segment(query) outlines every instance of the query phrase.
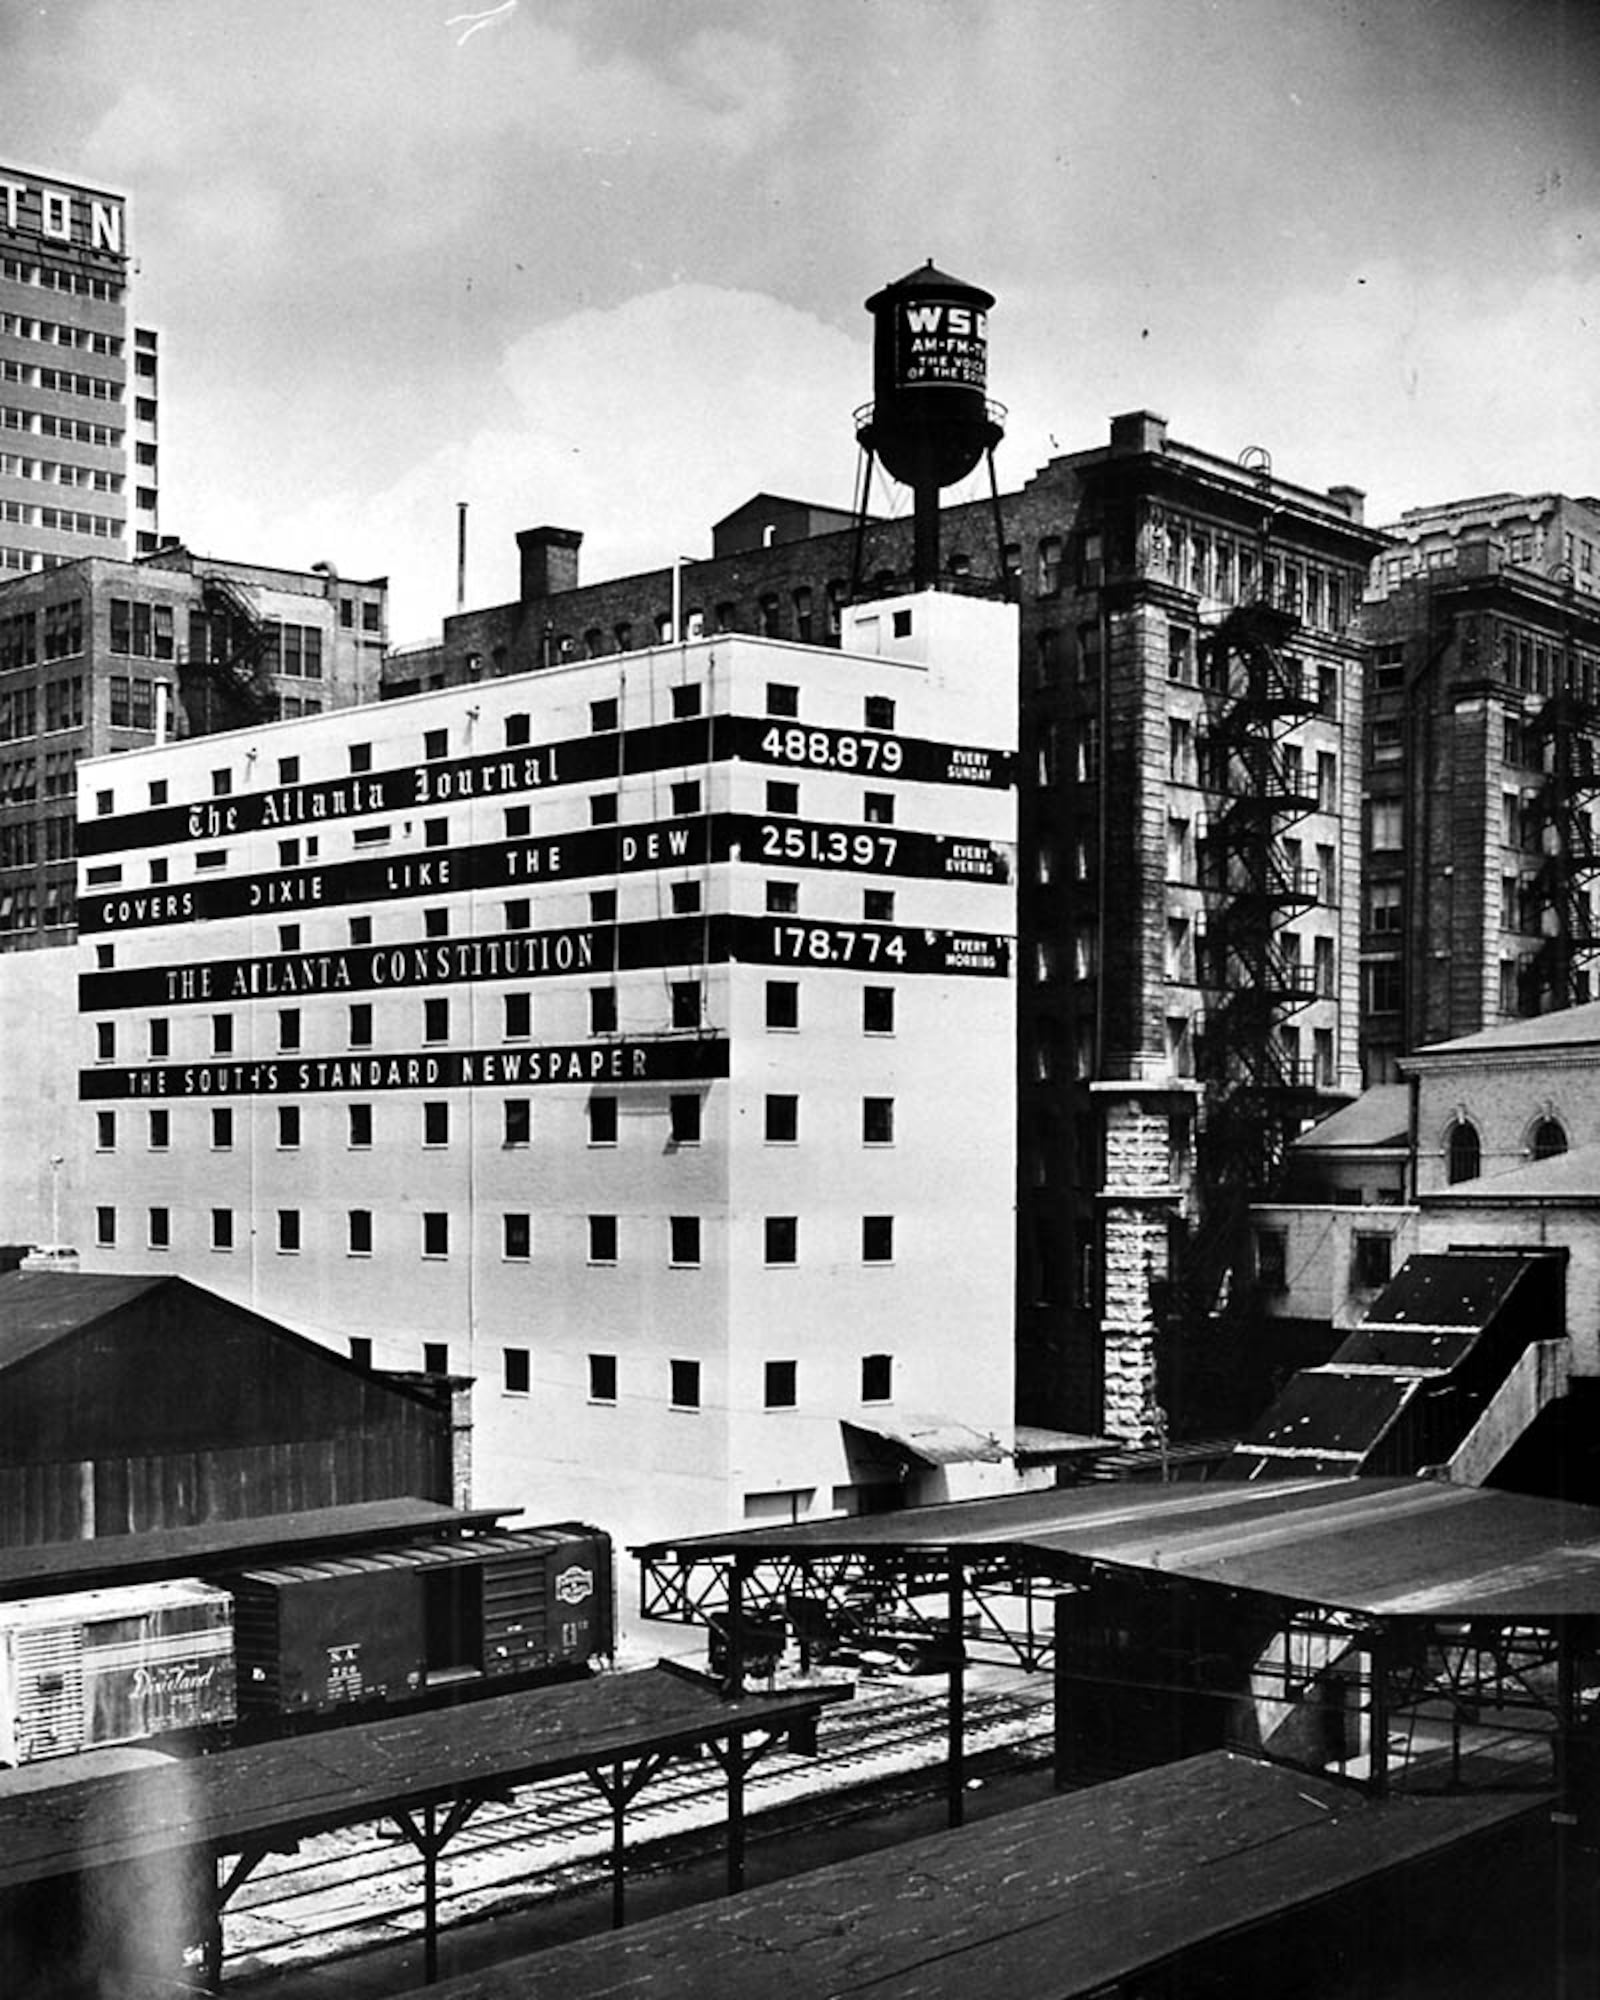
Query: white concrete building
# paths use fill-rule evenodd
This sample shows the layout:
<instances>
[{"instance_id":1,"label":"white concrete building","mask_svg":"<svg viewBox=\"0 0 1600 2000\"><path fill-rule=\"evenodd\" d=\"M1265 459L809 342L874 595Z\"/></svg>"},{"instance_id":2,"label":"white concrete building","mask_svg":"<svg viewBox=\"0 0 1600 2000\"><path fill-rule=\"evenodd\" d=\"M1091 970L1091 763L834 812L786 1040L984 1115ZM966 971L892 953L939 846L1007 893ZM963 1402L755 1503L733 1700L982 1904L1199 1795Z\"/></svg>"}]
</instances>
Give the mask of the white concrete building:
<instances>
[{"instance_id":1,"label":"white concrete building","mask_svg":"<svg viewBox=\"0 0 1600 2000\"><path fill-rule=\"evenodd\" d=\"M729 634L107 757L81 767L79 821L94 830L79 887L86 1206L71 1224L87 1269L175 1270L378 1365L473 1376L476 1499L598 1521L621 1538L842 1510L1012 1483L1016 612L993 601L926 593L851 611L839 652Z\"/></svg>"}]
</instances>

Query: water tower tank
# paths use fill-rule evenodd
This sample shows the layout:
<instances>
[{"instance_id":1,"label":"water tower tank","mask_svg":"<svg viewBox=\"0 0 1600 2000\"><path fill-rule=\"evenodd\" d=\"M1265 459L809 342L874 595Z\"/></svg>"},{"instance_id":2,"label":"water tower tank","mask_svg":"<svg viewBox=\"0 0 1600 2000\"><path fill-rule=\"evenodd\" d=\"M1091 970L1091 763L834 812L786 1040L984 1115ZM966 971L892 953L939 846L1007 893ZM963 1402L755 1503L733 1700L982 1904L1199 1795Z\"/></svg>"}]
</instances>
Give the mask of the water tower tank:
<instances>
[{"instance_id":1,"label":"water tower tank","mask_svg":"<svg viewBox=\"0 0 1600 2000\"><path fill-rule=\"evenodd\" d=\"M895 478L912 487L950 485L966 477L1002 436L998 409L987 400L987 317L994 296L936 269L930 260L925 266L886 286L865 302L874 319L874 402L857 423L860 440Z\"/></svg>"}]
</instances>

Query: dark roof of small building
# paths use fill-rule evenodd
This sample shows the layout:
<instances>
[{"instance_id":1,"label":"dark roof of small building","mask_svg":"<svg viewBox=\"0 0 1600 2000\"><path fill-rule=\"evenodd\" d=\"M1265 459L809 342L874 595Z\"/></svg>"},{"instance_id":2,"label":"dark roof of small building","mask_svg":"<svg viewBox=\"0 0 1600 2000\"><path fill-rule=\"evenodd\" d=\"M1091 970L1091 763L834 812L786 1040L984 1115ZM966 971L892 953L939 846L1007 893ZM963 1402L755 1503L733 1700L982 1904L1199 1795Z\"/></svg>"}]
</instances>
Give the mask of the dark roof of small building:
<instances>
[{"instance_id":1,"label":"dark roof of small building","mask_svg":"<svg viewBox=\"0 0 1600 2000\"><path fill-rule=\"evenodd\" d=\"M0 1371L121 1309L171 1279L163 1276L20 1270L0 1276Z\"/></svg>"},{"instance_id":2,"label":"dark roof of small building","mask_svg":"<svg viewBox=\"0 0 1600 2000\"><path fill-rule=\"evenodd\" d=\"M1374 1086L1292 1141L1294 1149L1311 1152L1339 1150L1364 1151L1386 1147L1405 1147L1409 1137L1409 1088L1403 1084Z\"/></svg>"}]
</instances>

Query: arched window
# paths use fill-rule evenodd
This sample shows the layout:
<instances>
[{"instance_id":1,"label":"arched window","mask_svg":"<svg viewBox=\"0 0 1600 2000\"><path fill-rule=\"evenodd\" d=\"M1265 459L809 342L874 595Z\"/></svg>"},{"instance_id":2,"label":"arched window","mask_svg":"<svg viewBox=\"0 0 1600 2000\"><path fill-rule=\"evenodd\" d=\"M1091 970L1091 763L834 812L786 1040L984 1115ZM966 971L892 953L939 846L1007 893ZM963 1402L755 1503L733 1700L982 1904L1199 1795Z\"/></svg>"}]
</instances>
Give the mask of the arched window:
<instances>
[{"instance_id":1,"label":"arched window","mask_svg":"<svg viewBox=\"0 0 1600 2000\"><path fill-rule=\"evenodd\" d=\"M1452 1184L1478 1177L1481 1170L1481 1144L1475 1127L1469 1121L1460 1121L1451 1129L1448 1146L1448 1180Z\"/></svg>"},{"instance_id":2,"label":"arched window","mask_svg":"<svg viewBox=\"0 0 1600 2000\"><path fill-rule=\"evenodd\" d=\"M1531 1146L1532 1158L1537 1161L1556 1157L1565 1153L1568 1145L1566 1133L1558 1119L1548 1118L1539 1123L1533 1132Z\"/></svg>"}]
</instances>

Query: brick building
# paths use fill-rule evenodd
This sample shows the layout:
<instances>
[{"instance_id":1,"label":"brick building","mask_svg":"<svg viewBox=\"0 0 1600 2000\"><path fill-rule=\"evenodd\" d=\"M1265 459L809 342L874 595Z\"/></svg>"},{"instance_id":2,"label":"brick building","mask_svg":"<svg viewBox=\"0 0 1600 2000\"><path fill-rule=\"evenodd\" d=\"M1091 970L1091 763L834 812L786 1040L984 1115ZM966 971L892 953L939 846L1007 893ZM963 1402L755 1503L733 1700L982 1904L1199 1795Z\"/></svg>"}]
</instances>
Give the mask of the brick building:
<instances>
[{"instance_id":1,"label":"brick building","mask_svg":"<svg viewBox=\"0 0 1600 2000\"><path fill-rule=\"evenodd\" d=\"M289 717L373 701L379 692L387 597L387 580L354 582L325 567L309 572L203 558L173 544L137 563L94 557L68 561L0 584L0 952L71 942L75 924L76 770L80 760L281 715Z\"/></svg>"},{"instance_id":2,"label":"brick building","mask_svg":"<svg viewBox=\"0 0 1600 2000\"><path fill-rule=\"evenodd\" d=\"M1590 999L1599 940L1594 893L1600 862L1593 811L1600 785L1596 700L1600 697L1600 503L1554 495L1498 495L1407 512L1393 532L1397 543L1376 567L1363 623L1372 649L1367 756L1369 794L1363 937L1363 1069L1368 1083L1390 1081L1400 1055L1522 1016Z\"/></svg>"},{"instance_id":3,"label":"brick building","mask_svg":"<svg viewBox=\"0 0 1600 2000\"><path fill-rule=\"evenodd\" d=\"M128 207L122 195L0 165L0 577L44 569L79 556L144 554L158 546L157 335L130 325Z\"/></svg>"},{"instance_id":4,"label":"brick building","mask_svg":"<svg viewBox=\"0 0 1600 2000\"><path fill-rule=\"evenodd\" d=\"M943 588L1015 596L1020 605L1020 798L1018 1123L1018 1412L1025 1420L1144 1436L1168 1417L1180 1427L1204 1420L1217 1398L1176 1373L1248 1248L1245 1201L1306 1115L1357 1090L1357 922L1363 689L1356 624L1367 570L1385 539L1363 525L1355 489L1317 493L1276 478L1264 460L1244 465L1172 441L1161 418L1136 412L1113 419L1108 444L1053 460L999 504L1001 535L987 501L943 510ZM837 645L843 609L858 592L886 593L912 570L912 522L869 521L860 533L803 503L762 494L719 523L711 558L589 586L579 582L579 533L547 526L522 533L519 599L448 619L440 644L393 657L385 692L397 695L631 651L670 635L737 631Z\"/></svg>"}]
</instances>

